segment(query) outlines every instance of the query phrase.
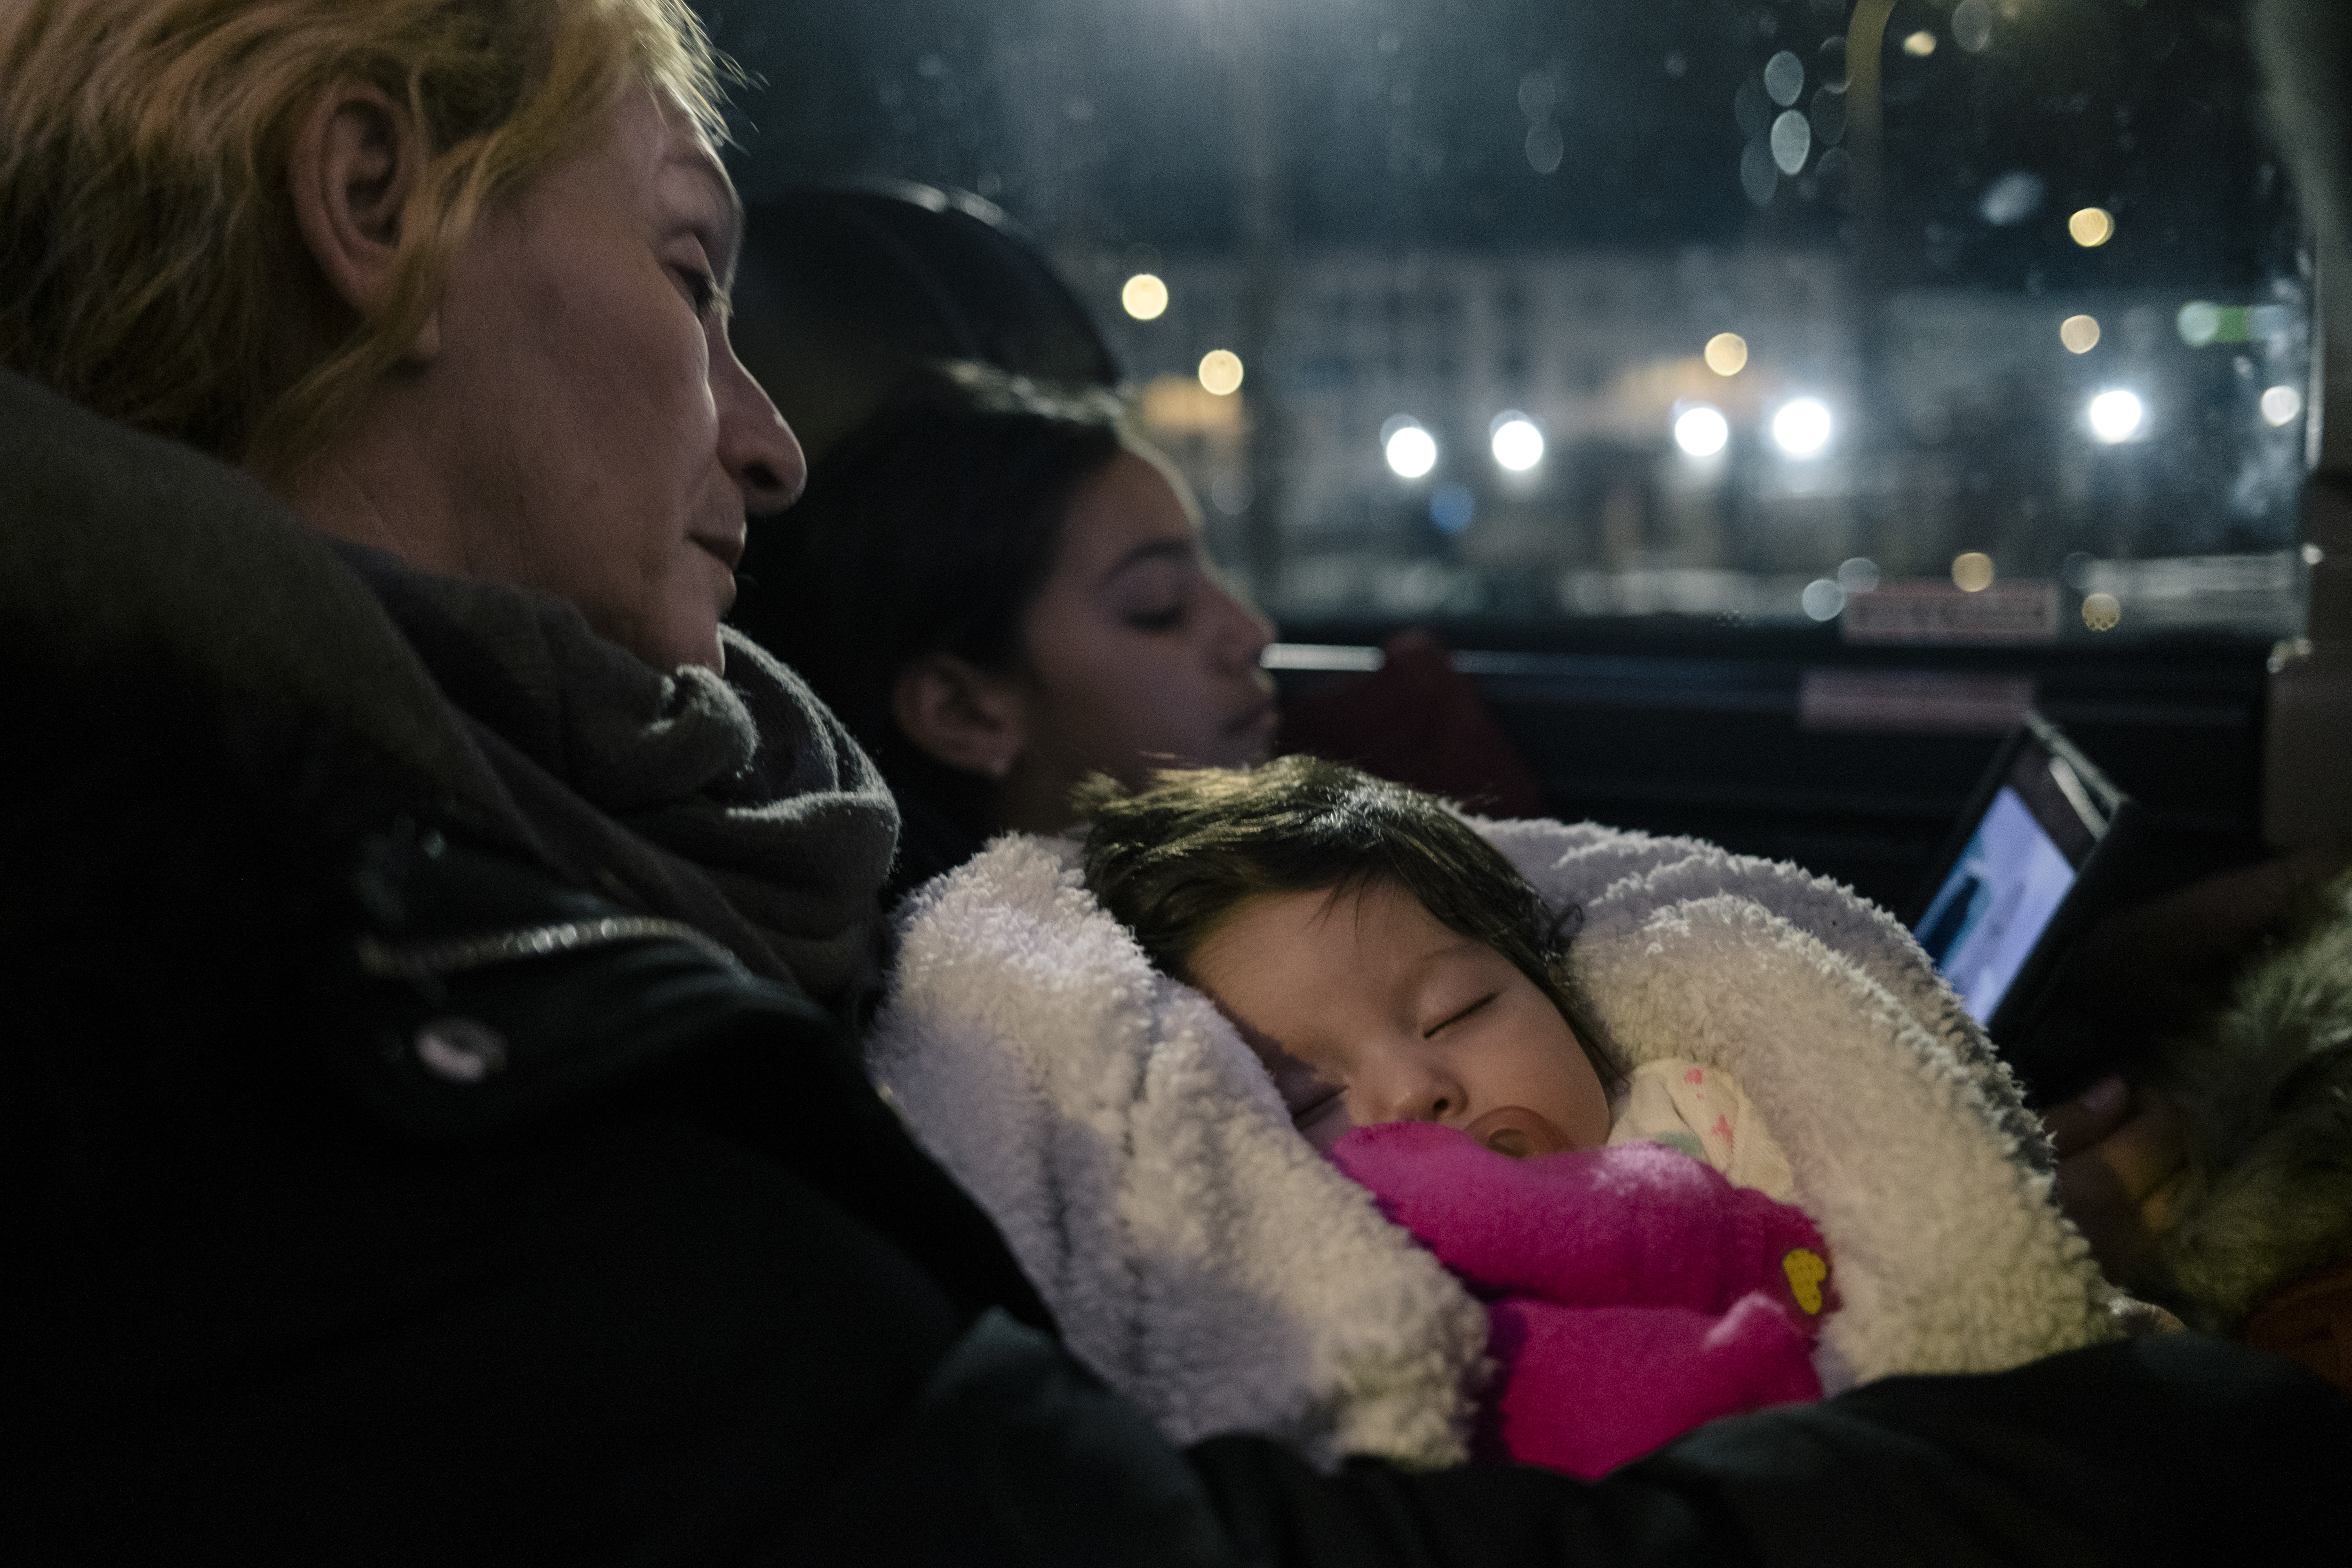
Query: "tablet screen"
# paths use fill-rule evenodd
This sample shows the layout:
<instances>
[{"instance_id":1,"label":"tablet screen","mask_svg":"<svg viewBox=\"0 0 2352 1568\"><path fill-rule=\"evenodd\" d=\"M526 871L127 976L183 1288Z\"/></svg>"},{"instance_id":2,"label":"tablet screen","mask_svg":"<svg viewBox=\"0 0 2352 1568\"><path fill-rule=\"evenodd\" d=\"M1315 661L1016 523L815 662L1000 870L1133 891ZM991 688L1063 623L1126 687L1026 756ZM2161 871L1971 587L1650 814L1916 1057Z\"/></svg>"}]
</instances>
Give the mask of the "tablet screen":
<instances>
[{"instance_id":1,"label":"tablet screen","mask_svg":"<svg viewBox=\"0 0 2352 1568\"><path fill-rule=\"evenodd\" d=\"M2075 880L2076 870L2012 784L2001 784L1967 847L1916 926L1920 942L1975 1019L1988 1022Z\"/></svg>"}]
</instances>

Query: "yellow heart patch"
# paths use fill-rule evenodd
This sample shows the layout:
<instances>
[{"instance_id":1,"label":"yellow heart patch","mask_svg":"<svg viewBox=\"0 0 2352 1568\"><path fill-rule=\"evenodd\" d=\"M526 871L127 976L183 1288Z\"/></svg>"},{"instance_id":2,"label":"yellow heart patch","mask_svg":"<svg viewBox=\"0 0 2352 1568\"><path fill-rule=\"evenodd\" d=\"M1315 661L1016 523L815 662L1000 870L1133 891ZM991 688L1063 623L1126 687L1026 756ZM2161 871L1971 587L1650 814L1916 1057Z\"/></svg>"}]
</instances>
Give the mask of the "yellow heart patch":
<instances>
[{"instance_id":1,"label":"yellow heart patch","mask_svg":"<svg viewBox=\"0 0 2352 1568\"><path fill-rule=\"evenodd\" d=\"M1828 1264L1821 1255L1808 1248L1792 1248L1782 1257L1781 1266L1798 1304L1807 1315L1819 1315L1823 1306L1822 1284L1829 1273Z\"/></svg>"}]
</instances>

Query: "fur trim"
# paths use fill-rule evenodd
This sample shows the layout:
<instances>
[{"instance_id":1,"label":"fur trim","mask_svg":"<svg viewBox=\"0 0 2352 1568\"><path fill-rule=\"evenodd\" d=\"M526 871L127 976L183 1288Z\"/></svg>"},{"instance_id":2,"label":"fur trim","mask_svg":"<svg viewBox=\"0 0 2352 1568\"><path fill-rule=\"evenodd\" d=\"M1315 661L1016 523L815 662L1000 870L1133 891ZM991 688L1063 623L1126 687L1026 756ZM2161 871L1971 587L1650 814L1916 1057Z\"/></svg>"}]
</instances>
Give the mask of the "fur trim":
<instances>
[{"instance_id":1,"label":"fur trim","mask_svg":"<svg viewBox=\"0 0 2352 1568\"><path fill-rule=\"evenodd\" d=\"M2172 1226L2161 1237L2147 1289L2200 1329L2233 1332L2265 1299L2313 1271L2352 1255L2352 874L2324 889L2286 942L2241 975L2229 1007L2209 1027L2168 1047L2153 1084L2179 1108L2187 1125L2189 1162Z\"/></svg>"},{"instance_id":2,"label":"fur trim","mask_svg":"<svg viewBox=\"0 0 2352 1568\"><path fill-rule=\"evenodd\" d=\"M1845 1308L1823 1327L1824 1385L1831 1390L1892 1373L1989 1372L2114 1337L2113 1289L2099 1274L2084 1240L2052 1204L2050 1145L2009 1071L1901 924L1841 886L1791 866L1733 855L1710 845L1540 821L1485 826L1554 907L1578 902L1586 917L1570 958L1598 1018L1629 1064L1686 1054L1734 1075L1790 1159L1801 1205L1828 1238Z\"/></svg>"}]
</instances>

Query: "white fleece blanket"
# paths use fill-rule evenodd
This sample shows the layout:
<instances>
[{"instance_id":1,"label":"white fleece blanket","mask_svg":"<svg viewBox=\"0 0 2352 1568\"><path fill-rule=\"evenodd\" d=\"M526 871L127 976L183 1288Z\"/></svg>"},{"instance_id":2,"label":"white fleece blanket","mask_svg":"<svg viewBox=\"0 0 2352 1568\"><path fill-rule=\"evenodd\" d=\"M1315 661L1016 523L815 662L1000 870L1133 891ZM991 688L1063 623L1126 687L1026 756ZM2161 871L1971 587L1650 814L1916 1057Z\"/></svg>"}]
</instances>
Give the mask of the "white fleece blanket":
<instances>
[{"instance_id":1,"label":"white fleece blanket","mask_svg":"<svg viewBox=\"0 0 2352 1568\"><path fill-rule=\"evenodd\" d=\"M1298 1137L1255 1058L1202 995L1154 971L1129 935L1083 889L1073 844L1013 836L919 890L900 909L901 954L869 1047L869 1066L926 1144L988 1207L1081 1357L1182 1442L1226 1431L1286 1438L1319 1464L1360 1452L1424 1466L1460 1460L1484 1371L1484 1311L1450 1276ZM2051 1201L2048 1149L2009 1075L1905 930L1841 887L1801 871L1684 840L1548 822L1477 823L1553 904L1584 910L1571 959L1598 1023L1627 1066L1678 1054L1734 1075L1790 1159L1800 1203L1826 1237L1843 1307L1826 1322L1819 1361L1830 1390L1897 1373L1990 1372L2110 1337L2110 1289Z\"/></svg>"}]
</instances>

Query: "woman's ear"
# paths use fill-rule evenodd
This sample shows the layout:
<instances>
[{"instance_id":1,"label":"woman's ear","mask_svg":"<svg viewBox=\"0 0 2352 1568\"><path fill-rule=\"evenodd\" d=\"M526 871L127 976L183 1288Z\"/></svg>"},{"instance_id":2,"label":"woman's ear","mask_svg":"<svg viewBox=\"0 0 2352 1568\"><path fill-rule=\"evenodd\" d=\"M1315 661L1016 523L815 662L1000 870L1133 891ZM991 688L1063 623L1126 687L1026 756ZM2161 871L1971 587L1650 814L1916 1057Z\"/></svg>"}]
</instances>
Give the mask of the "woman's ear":
<instances>
[{"instance_id":1,"label":"woman's ear","mask_svg":"<svg viewBox=\"0 0 2352 1568\"><path fill-rule=\"evenodd\" d=\"M427 153L420 128L406 109L380 89L354 79L341 79L328 88L313 103L297 136L289 167L297 226L328 285L345 305L362 317L373 316L389 302L395 282L402 211L422 174ZM429 359L437 352L437 314L425 321L411 352L415 358Z\"/></svg>"},{"instance_id":2,"label":"woman's ear","mask_svg":"<svg viewBox=\"0 0 2352 1568\"><path fill-rule=\"evenodd\" d=\"M1029 742L1029 711L1025 694L1016 678L986 672L953 654L939 652L919 656L903 668L891 689L892 714L901 732L920 750L948 766L995 779L1005 778Z\"/></svg>"}]
</instances>

